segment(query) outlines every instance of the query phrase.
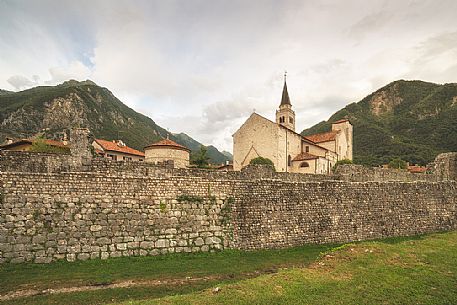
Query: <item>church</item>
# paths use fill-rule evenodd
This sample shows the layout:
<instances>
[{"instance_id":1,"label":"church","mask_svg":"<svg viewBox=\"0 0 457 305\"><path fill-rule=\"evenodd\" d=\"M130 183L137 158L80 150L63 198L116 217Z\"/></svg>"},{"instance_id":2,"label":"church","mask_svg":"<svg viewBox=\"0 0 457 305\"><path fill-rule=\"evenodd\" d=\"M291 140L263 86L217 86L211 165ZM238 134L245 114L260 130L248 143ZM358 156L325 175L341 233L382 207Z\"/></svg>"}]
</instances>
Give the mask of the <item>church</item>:
<instances>
[{"instance_id":1,"label":"church","mask_svg":"<svg viewBox=\"0 0 457 305\"><path fill-rule=\"evenodd\" d=\"M352 161L353 133L353 127L348 119L344 119L333 122L330 131L323 133L306 136L301 135L295 131L295 113L292 108L285 78L281 101L279 108L276 112L276 121L274 122L254 112L246 121L233 135L233 167L237 172L249 164L251 160L257 157L270 158L278 172L329 174L332 168L338 160L348 159Z\"/></svg>"}]
</instances>

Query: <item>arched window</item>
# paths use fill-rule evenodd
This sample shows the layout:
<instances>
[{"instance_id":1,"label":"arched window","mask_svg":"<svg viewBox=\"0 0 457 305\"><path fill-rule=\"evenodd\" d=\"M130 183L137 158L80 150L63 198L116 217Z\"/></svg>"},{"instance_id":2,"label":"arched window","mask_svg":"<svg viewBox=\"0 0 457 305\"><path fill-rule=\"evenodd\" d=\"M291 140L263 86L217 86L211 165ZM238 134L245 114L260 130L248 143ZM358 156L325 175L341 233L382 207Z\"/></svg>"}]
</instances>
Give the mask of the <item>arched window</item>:
<instances>
[{"instance_id":1,"label":"arched window","mask_svg":"<svg viewBox=\"0 0 457 305\"><path fill-rule=\"evenodd\" d=\"M285 121L285 117L280 117L280 123L284 123Z\"/></svg>"},{"instance_id":2,"label":"arched window","mask_svg":"<svg viewBox=\"0 0 457 305\"><path fill-rule=\"evenodd\" d=\"M291 166L292 162L292 159L290 155L288 157L288 166Z\"/></svg>"},{"instance_id":3,"label":"arched window","mask_svg":"<svg viewBox=\"0 0 457 305\"><path fill-rule=\"evenodd\" d=\"M302 162L300 165L301 168L304 168L309 167L309 163L307 162Z\"/></svg>"},{"instance_id":4,"label":"arched window","mask_svg":"<svg viewBox=\"0 0 457 305\"><path fill-rule=\"evenodd\" d=\"M291 117L289 117L289 123L292 124L293 124L293 118Z\"/></svg>"}]
</instances>

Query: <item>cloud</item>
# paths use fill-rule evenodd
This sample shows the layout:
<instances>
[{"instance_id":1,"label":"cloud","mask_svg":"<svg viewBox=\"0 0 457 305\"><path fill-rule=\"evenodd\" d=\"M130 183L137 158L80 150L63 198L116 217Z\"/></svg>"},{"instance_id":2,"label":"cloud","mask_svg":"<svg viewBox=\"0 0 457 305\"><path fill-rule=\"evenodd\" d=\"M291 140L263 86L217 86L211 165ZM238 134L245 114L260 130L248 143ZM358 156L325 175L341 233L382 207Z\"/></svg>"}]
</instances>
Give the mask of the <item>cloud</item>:
<instances>
[{"instance_id":1,"label":"cloud","mask_svg":"<svg viewBox=\"0 0 457 305\"><path fill-rule=\"evenodd\" d=\"M389 12L385 10L380 11L376 12L363 17L353 25L349 28L349 36L357 40L360 40L366 38L366 36L376 31L380 31L384 26L390 22L393 17L393 13Z\"/></svg>"},{"instance_id":2,"label":"cloud","mask_svg":"<svg viewBox=\"0 0 457 305\"><path fill-rule=\"evenodd\" d=\"M78 80L91 78L92 72L89 67L85 66L85 65L78 61L74 61L67 64L69 65L57 67L53 67L49 69L49 73L51 77L49 80L45 81L46 84L55 85L63 82L70 79L76 79Z\"/></svg>"},{"instance_id":3,"label":"cloud","mask_svg":"<svg viewBox=\"0 0 457 305\"><path fill-rule=\"evenodd\" d=\"M37 85L36 76L34 77L35 81L32 81L26 77L21 75L16 75L9 77L7 80L8 83L16 89L14 90L19 90L31 87Z\"/></svg>"}]
</instances>

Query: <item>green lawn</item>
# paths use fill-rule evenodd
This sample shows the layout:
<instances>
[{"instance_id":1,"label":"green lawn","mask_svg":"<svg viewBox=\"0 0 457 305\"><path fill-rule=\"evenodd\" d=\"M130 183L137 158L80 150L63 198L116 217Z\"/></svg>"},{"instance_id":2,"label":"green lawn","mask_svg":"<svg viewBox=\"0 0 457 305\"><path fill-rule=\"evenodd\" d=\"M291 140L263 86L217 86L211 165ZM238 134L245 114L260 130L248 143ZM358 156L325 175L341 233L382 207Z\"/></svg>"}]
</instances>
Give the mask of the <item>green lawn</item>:
<instances>
[{"instance_id":1,"label":"green lawn","mask_svg":"<svg viewBox=\"0 0 457 305\"><path fill-rule=\"evenodd\" d=\"M150 304L457 304L457 232L451 232L406 239L395 239L349 244L333 251L308 267L283 270L275 274L263 275L256 278L239 281L236 283L219 285L220 290L217 294L211 289L180 296L173 296L145 301L127 302L123 304L145 305Z\"/></svg>"},{"instance_id":2,"label":"green lawn","mask_svg":"<svg viewBox=\"0 0 457 305\"><path fill-rule=\"evenodd\" d=\"M320 253L331 249L332 245L308 245L302 247L280 250L270 250L246 252L238 251L226 251L214 253L198 253L188 254L184 253L152 257L137 257L82 261L71 263L62 261L50 264L8 264L0 265L0 296L12 291L28 289L35 289L39 290L78 286L111 284L129 280L137 280L141 281L152 280L170 281L174 279L181 280L188 278L208 278L177 284L168 284L149 286L142 286L127 288L120 288L25 297L3 302L1 304L77 304L103 304L134 299L154 298L197 291L222 283L229 283L256 276L261 273L268 273L284 267L305 266L317 259Z\"/></svg>"}]
</instances>

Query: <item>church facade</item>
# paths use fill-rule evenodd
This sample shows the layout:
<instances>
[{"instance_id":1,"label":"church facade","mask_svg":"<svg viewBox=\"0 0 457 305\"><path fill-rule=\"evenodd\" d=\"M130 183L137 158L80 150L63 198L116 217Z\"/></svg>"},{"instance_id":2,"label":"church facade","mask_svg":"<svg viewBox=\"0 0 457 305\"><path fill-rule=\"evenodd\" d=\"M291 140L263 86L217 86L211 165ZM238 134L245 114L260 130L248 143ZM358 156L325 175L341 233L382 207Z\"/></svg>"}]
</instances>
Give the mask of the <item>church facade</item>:
<instances>
[{"instance_id":1,"label":"church facade","mask_svg":"<svg viewBox=\"0 0 457 305\"><path fill-rule=\"evenodd\" d=\"M282 172L303 173L328 174L338 160L348 159L352 161L353 129L351 123L346 118L332 123L332 127L329 132L307 136L303 136L295 131L295 113L292 108L285 80L280 105L276 113L276 121L274 122L256 113L252 114L246 121L233 135L233 170L240 170L247 165L256 157L262 157L270 159L274 164L276 171Z\"/></svg>"}]
</instances>

